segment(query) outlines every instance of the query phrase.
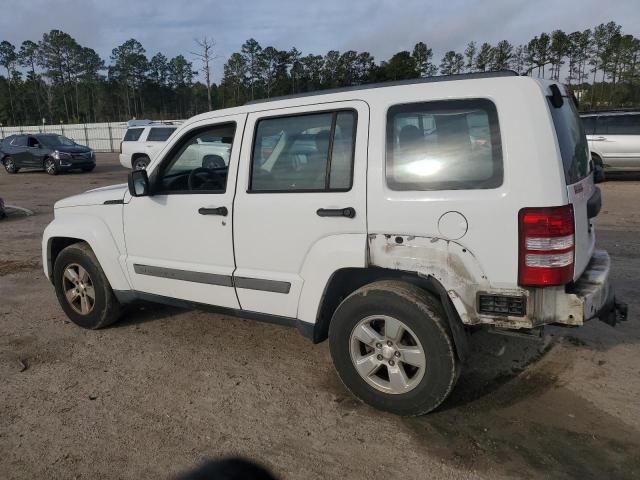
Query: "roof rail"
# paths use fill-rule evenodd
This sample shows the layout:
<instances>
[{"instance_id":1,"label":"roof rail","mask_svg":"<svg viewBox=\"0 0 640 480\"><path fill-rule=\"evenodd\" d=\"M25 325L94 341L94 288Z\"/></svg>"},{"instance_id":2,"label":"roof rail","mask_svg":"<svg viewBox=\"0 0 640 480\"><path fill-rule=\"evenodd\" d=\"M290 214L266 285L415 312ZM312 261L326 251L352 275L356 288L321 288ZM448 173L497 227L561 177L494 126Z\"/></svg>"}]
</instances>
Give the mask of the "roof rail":
<instances>
[{"instance_id":1,"label":"roof rail","mask_svg":"<svg viewBox=\"0 0 640 480\"><path fill-rule=\"evenodd\" d=\"M499 77L518 76L520 75L512 70L500 70L496 71L467 73L463 74L445 75L395 81L391 81L372 83L339 88L328 89L302 93L273 97L265 99L257 99L246 102L245 105L250 105L282 100L346 92L396 86L439 82Z\"/></svg>"},{"instance_id":2,"label":"roof rail","mask_svg":"<svg viewBox=\"0 0 640 480\"><path fill-rule=\"evenodd\" d=\"M151 125L175 125L181 123L177 121L153 120L131 120L127 121L128 128L135 127L139 127Z\"/></svg>"}]
</instances>

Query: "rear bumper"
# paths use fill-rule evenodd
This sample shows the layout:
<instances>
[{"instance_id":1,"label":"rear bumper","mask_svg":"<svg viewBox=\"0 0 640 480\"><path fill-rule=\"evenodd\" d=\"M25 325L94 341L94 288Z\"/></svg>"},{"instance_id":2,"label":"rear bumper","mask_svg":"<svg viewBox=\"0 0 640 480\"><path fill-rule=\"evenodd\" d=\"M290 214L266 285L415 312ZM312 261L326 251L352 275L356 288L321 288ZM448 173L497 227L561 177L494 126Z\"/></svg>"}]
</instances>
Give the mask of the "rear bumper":
<instances>
[{"instance_id":1,"label":"rear bumper","mask_svg":"<svg viewBox=\"0 0 640 480\"><path fill-rule=\"evenodd\" d=\"M556 309L553 323L575 326L583 325L587 321L594 318L598 318L608 323L615 324L618 317L618 311L622 312L622 308L616 300L614 289L610 282L610 259L608 253L603 250L596 250L582 275L563 295L559 295L556 300ZM626 307L623 315L626 319Z\"/></svg>"}]
</instances>

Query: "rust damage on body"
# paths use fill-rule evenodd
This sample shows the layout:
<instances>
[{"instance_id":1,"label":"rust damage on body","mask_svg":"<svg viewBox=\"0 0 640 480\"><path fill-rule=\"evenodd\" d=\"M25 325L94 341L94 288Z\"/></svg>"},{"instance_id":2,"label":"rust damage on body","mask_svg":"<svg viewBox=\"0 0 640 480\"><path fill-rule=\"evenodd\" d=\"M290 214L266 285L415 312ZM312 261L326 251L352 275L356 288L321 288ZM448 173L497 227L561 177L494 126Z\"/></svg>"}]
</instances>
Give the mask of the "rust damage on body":
<instances>
[{"instance_id":1,"label":"rust damage on body","mask_svg":"<svg viewBox=\"0 0 640 480\"><path fill-rule=\"evenodd\" d=\"M468 249L454 241L436 237L421 237L393 234L371 234L368 238L368 265L416 273L421 276L434 278L444 287L464 324L490 324L505 328L530 328L534 327L530 318L526 317L481 315L476 310L476 295L478 291L497 293L503 295L513 295L526 296L529 303L529 291L521 289L498 289L492 288L477 259Z\"/></svg>"}]
</instances>

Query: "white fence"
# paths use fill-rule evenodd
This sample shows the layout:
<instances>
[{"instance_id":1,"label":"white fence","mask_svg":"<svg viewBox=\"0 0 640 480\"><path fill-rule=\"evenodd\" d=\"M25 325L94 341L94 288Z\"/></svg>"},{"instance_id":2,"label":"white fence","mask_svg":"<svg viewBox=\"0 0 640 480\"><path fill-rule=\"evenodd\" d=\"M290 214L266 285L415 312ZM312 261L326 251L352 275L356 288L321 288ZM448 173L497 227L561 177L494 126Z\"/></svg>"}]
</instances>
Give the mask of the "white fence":
<instances>
[{"instance_id":1,"label":"white fence","mask_svg":"<svg viewBox=\"0 0 640 480\"><path fill-rule=\"evenodd\" d=\"M4 138L12 134L29 133L55 133L63 135L73 140L77 143L87 146L98 152L114 152L119 151L120 142L124 136L127 129L127 122L108 122L106 123L70 124L49 125L10 127L0 126L0 138Z\"/></svg>"}]
</instances>

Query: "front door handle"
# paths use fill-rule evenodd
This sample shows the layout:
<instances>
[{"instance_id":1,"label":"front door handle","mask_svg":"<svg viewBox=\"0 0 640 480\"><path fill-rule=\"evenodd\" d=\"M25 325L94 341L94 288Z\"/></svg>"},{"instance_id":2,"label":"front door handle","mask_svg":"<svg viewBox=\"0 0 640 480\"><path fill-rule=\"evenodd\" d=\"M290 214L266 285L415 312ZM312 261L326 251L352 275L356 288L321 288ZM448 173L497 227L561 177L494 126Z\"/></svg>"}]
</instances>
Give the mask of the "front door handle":
<instances>
[{"instance_id":1,"label":"front door handle","mask_svg":"<svg viewBox=\"0 0 640 480\"><path fill-rule=\"evenodd\" d=\"M207 208L203 207L198 210L198 213L202 215L212 215L227 216L228 214L228 210L226 207L222 206L222 207L211 208Z\"/></svg>"},{"instance_id":2,"label":"front door handle","mask_svg":"<svg viewBox=\"0 0 640 480\"><path fill-rule=\"evenodd\" d=\"M593 140L591 141L606 141L607 139L607 138L603 136L599 136L591 139Z\"/></svg>"},{"instance_id":3,"label":"front door handle","mask_svg":"<svg viewBox=\"0 0 640 480\"><path fill-rule=\"evenodd\" d=\"M321 217L339 217L354 218L356 214L355 208L351 207L344 208L334 209L329 209L321 208L316 211L317 215Z\"/></svg>"}]
</instances>

